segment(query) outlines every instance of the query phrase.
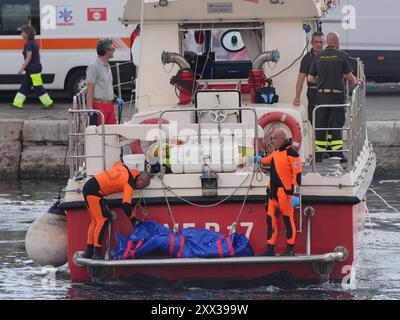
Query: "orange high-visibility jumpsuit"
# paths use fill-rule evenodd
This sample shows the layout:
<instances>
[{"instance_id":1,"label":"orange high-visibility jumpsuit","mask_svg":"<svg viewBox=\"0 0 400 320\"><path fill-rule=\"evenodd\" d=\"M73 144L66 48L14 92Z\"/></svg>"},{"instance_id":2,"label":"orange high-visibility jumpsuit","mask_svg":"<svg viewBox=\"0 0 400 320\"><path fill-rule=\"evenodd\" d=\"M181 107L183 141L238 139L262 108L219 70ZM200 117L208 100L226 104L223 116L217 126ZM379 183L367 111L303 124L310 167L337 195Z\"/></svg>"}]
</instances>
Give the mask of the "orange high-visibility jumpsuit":
<instances>
[{"instance_id":1,"label":"orange high-visibility jumpsuit","mask_svg":"<svg viewBox=\"0 0 400 320\"><path fill-rule=\"evenodd\" d=\"M287 245L294 245L296 240L296 228L294 220L294 210L291 204L291 198L294 193L298 193L301 185L301 177L302 167L301 160L298 153L291 147L290 139L284 146L276 150L270 155L261 160L262 164L271 166L268 201L267 220L267 245L275 245L278 237L278 229L277 218L281 212L286 227L287 241Z\"/></svg>"},{"instance_id":2,"label":"orange high-visibility jumpsuit","mask_svg":"<svg viewBox=\"0 0 400 320\"><path fill-rule=\"evenodd\" d=\"M98 248L101 247L103 237L107 226L111 218L111 213L107 207L105 196L115 193L123 192L122 207L126 215L131 219L132 219L134 215L131 204L133 191L135 186L135 180L140 172L135 169L130 170L121 162L116 162L112 168L112 169L100 173L86 182L83 188L83 193L88 210L91 219L91 223L88 230L87 244Z\"/></svg>"}]
</instances>

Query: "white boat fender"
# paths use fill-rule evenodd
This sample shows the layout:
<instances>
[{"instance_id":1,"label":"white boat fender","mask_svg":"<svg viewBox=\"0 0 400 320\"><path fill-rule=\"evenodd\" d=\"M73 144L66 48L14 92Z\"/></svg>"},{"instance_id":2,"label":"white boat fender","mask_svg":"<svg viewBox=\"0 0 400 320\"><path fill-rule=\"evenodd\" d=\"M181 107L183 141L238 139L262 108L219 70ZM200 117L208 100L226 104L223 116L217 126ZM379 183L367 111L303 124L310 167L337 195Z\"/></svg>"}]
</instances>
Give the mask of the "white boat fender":
<instances>
[{"instance_id":1,"label":"white boat fender","mask_svg":"<svg viewBox=\"0 0 400 320\"><path fill-rule=\"evenodd\" d=\"M42 266L49 266L58 267L63 265L68 261L67 250L67 237L66 216L47 212L40 215L29 228L25 238L25 245L28 256L36 263Z\"/></svg>"}]
</instances>

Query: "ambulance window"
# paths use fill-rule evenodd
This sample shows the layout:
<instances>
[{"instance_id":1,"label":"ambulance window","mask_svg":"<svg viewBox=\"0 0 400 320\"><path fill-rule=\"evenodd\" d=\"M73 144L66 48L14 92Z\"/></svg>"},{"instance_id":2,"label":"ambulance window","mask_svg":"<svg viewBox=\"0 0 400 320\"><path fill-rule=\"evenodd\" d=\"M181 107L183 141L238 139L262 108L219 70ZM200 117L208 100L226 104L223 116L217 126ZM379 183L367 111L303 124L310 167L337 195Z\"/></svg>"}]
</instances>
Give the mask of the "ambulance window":
<instances>
[{"instance_id":1,"label":"ambulance window","mask_svg":"<svg viewBox=\"0 0 400 320\"><path fill-rule=\"evenodd\" d=\"M30 0L0 0L0 34L5 35L20 35L21 26L29 24L34 26L38 34L40 30L39 21L39 2Z\"/></svg>"}]
</instances>

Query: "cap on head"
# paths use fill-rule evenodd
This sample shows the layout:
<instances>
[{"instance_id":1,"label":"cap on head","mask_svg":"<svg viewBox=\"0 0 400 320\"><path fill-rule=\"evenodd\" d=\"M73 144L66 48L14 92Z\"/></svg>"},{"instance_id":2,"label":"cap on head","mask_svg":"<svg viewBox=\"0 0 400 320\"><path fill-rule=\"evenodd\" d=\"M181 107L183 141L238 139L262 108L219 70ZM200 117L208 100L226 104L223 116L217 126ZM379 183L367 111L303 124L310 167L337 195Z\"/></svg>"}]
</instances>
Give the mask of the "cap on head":
<instances>
[{"instance_id":1,"label":"cap on head","mask_svg":"<svg viewBox=\"0 0 400 320\"><path fill-rule=\"evenodd\" d=\"M96 46L97 54L100 56L104 56L107 52L110 46L112 46L113 43L111 39L99 39Z\"/></svg>"}]
</instances>

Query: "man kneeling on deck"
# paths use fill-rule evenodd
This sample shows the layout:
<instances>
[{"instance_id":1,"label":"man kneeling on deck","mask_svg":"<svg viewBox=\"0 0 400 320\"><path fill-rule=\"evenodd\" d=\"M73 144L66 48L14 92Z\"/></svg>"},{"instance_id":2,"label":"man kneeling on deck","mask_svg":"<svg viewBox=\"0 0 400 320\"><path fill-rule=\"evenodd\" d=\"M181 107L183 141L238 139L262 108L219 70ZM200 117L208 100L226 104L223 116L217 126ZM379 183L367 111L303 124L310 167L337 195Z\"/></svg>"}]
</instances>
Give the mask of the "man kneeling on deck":
<instances>
[{"instance_id":1,"label":"man kneeling on deck","mask_svg":"<svg viewBox=\"0 0 400 320\"><path fill-rule=\"evenodd\" d=\"M83 188L83 193L91 220L88 232L87 245L86 253L81 257L91 259L98 260L102 259L101 253L101 249L104 233L112 217L106 201L103 197L115 193L123 192L122 207L125 213L129 218L134 226L138 221L133 212L131 202L134 189L145 189L150 183L150 175L146 172L140 172L136 169L130 169L121 162L116 162L112 169L100 173L86 182Z\"/></svg>"},{"instance_id":2,"label":"man kneeling on deck","mask_svg":"<svg viewBox=\"0 0 400 320\"><path fill-rule=\"evenodd\" d=\"M287 248L283 255L288 256L294 255L294 248L296 237L296 228L294 220L294 210L299 204L299 198L301 182L302 164L299 155L291 146L292 141L288 137L286 131L282 129L276 129L272 135L272 146L276 149L273 153L266 157L261 159L260 155L255 157L255 162L271 166L268 198L267 221L267 247L266 256L275 256L275 247L278 235L278 229L277 218L281 212L286 229L287 239Z\"/></svg>"}]
</instances>

